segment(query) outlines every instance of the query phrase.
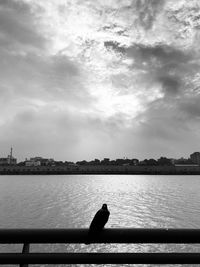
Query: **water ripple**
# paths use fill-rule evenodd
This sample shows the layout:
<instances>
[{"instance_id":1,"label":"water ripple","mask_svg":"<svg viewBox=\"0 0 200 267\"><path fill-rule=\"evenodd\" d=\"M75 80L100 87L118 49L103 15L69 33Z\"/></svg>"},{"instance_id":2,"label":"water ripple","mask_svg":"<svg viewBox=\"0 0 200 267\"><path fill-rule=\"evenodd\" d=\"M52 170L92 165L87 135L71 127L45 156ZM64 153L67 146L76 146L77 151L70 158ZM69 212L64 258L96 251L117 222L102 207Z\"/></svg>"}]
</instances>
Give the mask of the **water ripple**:
<instances>
[{"instance_id":1,"label":"water ripple","mask_svg":"<svg viewBox=\"0 0 200 267\"><path fill-rule=\"evenodd\" d=\"M173 228L199 228L200 216L199 208L200 204L200 180L198 176L174 176L116 175L111 175L107 176L101 175L71 175L66 176L0 176L0 228L67 228L88 227L96 211L101 207L102 203L107 203L111 213L107 227L137 227L156 228L160 227ZM146 244L140 245L114 244L106 245L102 244L98 245L92 244L88 246L83 244L77 245L70 244L60 245L32 245L30 250L48 252L52 251L59 252L63 251L80 252L126 252L130 251L139 252L177 251L180 252L188 251L195 252L200 251L200 245L160 245ZM1 251L21 251L21 245L1 245Z\"/></svg>"}]
</instances>

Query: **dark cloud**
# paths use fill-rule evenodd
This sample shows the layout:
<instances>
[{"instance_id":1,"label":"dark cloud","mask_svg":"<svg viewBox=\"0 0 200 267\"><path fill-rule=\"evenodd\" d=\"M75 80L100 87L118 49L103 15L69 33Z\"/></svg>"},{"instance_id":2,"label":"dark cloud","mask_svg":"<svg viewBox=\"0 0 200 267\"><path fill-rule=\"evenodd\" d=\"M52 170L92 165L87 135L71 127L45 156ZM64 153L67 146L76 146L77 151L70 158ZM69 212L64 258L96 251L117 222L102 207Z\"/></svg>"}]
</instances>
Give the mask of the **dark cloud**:
<instances>
[{"instance_id":1,"label":"dark cloud","mask_svg":"<svg viewBox=\"0 0 200 267\"><path fill-rule=\"evenodd\" d=\"M179 77L178 76L172 77L174 76L165 75L167 76L162 76L157 79L161 82L161 83L165 93L171 95L175 95L179 93L179 89L181 86L181 82Z\"/></svg>"},{"instance_id":2,"label":"dark cloud","mask_svg":"<svg viewBox=\"0 0 200 267\"><path fill-rule=\"evenodd\" d=\"M113 24L108 25L103 27L102 28L103 31L112 32L114 31L116 33L120 36L128 36L127 33L127 28L123 28L119 26L121 25Z\"/></svg>"},{"instance_id":3,"label":"dark cloud","mask_svg":"<svg viewBox=\"0 0 200 267\"><path fill-rule=\"evenodd\" d=\"M136 9L136 11L138 15L138 22L136 19L136 22L146 30L148 30L152 28L153 24L157 17L157 16L162 10L165 4L165 0L137 0L132 2L132 8Z\"/></svg>"},{"instance_id":4,"label":"dark cloud","mask_svg":"<svg viewBox=\"0 0 200 267\"><path fill-rule=\"evenodd\" d=\"M163 91L167 95L173 95L181 93L185 88L185 77L194 75L199 67L198 61L195 63L195 53L190 50L182 50L168 45L160 44L153 46L147 46L140 44L136 44L131 47L126 49L127 56L133 58L134 62L132 66L133 69L141 70L141 72L145 74L141 74L141 79L151 84L161 83Z\"/></svg>"},{"instance_id":5,"label":"dark cloud","mask_svg":"<svg viewBox=\"0 0 200 267\"><path fill-rule=\"evenodd\" d=\"M142 72L137 75L137 79L141 78L140 79L143 84L146 82L148 85L152 86L158 83L162 85L162 90L165 94L167 96L179 94L184 90L185 77L189 75L191 76L194 75L199 67L198 61L195 61L195 55L193 51L189 50L185 50L185 51L169 45L159 44L154 45L156 46L149 46L141 44L135 44L128 48L119 44L119 43L112 41L104 42L105 47L123 55L133 59L132 69L137 71L139 70ZM120 82L118 78L117 82Z\"/></svg>"},{"instance_id":6,"label":"dark cloud","mask_svg":"<svg viewBox=\"0 0 200 267\"><path fill-rule=\"evenodd\" d=\"M107 49L109 49L116 51L114 52L125 53L126 49L117 42L115 41L106 41L105 40L104 45Z\"/></svg>"},{"instance_id":7,"label":"dark cloud","mask_svg":"<svg viewBox=\"0 0 200 267\"><path fill-rule=\"evenodd\" d=\"M44 37L39 32L35 23L35 19L30 6L24 2L4 0L0 4L0 33L1 31L0 40L0 46L9 49L18 49L22 50L22 48L28 46L34 48L44 48L46 41Z\"/></svg>"},{"instance_id":8,"label":"dark cloud","mask_svg":"<svg viewBox=\"0 0 200 267\"><path fill-rule=\"evenodd\" d=\"M132 57L137 61L141 62L141 63L145 62L155 64L160 64L164 65L169 64L175 64L180 65L178 64L186 63L193 58L191 53L187 51L184 51L169 45L161 44L157 44L154 46L149 46L141 44L136 44L131 47L130 47L126 50L127 54L127 55Z\"/></svg>"}]
</instances>

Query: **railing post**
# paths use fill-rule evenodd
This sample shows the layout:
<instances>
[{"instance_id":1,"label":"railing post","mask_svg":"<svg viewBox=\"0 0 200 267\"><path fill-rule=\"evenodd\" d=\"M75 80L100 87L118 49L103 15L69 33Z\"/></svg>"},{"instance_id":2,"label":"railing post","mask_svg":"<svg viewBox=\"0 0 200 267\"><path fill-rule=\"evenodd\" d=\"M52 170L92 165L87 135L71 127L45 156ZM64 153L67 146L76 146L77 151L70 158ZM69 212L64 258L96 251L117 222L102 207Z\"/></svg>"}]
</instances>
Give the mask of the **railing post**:
<instances>
[{"instance_id":1,"label":"railing post","mask_svg":"<svg viewBox=\"0 0 200 267\"><path fill-rule=\"evenodd\" d=\"M29 253L30 248L30 244L28 243L24 243L23 245L22 254L26 254ZM20 264L20 267L28 267L28 264Z\"/></svg>"}]
</instances>

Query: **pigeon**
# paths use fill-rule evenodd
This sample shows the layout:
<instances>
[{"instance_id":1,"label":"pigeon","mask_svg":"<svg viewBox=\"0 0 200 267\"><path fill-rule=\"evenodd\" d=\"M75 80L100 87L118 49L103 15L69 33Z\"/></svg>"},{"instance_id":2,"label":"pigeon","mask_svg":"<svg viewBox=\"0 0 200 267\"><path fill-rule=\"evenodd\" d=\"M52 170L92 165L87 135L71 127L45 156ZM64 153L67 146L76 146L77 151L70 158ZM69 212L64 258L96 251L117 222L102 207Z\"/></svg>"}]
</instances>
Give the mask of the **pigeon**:
<instances>
[{"instance_id":1,"label":"pigeon","mask_svg":"<svg viewBox=\"0 0 200 267\"><path fill-rule=\"evenodd\" d=\"M91 223L89 229L90 227L90 231L99 231L103 229L108 220L110 213L107 208L107 204L103 204L101 209L97 211L97 212L94 217Z\"/></svg>"},{"instance_id":2,"label":"pigeon","mask_svg":"<svg viewBox=\"0 0 200 267\"><path fill-rule=\"evenodd\" d=\"M87 240L86 244L89 244L89 239L91 239L94 235L99 233L104 227L108 220L110 213L107 207L107 204L103 204L101 209L97 211L97 212L94 217L90 225L88 235L88 242Z\"/></svg>"}]
</instances>

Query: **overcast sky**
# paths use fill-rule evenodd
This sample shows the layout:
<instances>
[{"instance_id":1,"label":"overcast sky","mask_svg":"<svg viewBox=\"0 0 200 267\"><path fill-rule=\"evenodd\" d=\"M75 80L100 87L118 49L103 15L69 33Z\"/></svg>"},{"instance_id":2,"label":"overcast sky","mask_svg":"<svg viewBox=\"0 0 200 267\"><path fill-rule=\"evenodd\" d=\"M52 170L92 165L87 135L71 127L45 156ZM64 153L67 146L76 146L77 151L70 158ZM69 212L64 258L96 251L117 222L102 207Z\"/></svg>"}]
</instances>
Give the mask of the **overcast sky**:
<instances>
[{"instance_id":1,"label":"overcast sky","mask_svg":"<svg viewBox=\"0 0 200 267\"><path fill-rule=\"evenodd\" d=\"M34 156L50 157L59 160L87 160L108 157L112 159L125 157L141 159L164 156L177 158L182 156L187 157L194 151L200 151L200 0L194 0L55 0L0 0L0 145L1 157L7 156L12 144L17 161Z\"/></svg>"}]
</instances>

